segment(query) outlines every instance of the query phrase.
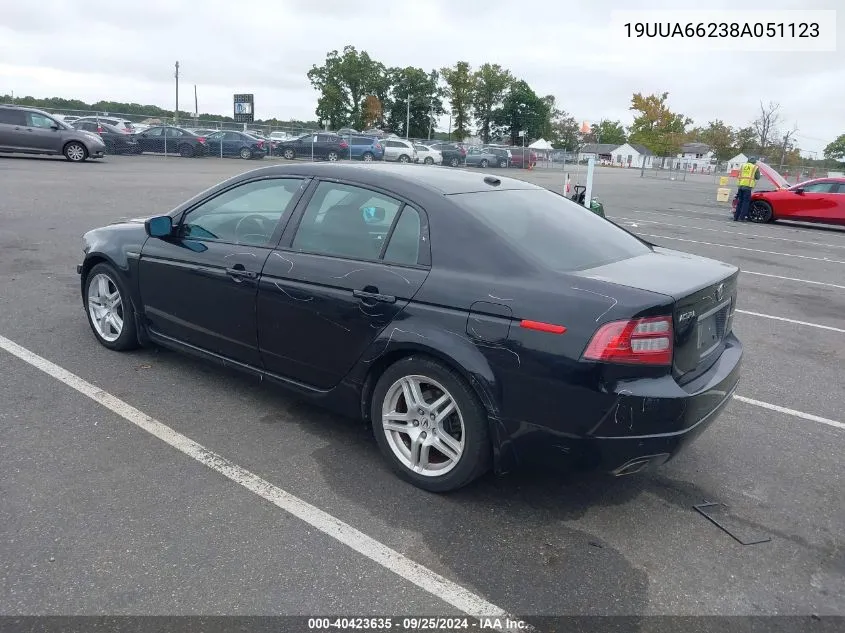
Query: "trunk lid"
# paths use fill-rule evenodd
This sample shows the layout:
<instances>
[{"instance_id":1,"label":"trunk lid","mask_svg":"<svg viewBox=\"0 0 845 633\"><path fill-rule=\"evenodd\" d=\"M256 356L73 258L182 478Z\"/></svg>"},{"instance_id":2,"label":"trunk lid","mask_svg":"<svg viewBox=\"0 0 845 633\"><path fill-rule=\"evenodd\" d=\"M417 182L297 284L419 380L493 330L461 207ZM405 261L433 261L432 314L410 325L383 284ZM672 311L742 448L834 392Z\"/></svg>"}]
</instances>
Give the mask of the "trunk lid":
<instances>
[{"instance_id":1,"label":"trunk lid","mask_svg":"<svg viewBox=\"0 0 845 633\"><path fill-rule=\"evenodd\" d=\"M673 364L676 377L690 380L711 366L724 349L724 339L731 331L736 300L739 269L735 266L719 261L654 246L654 252L580 272L581 276L670 296L674 301L673 323L674 327L674 355Z\"/></svg>"}]
</instances>

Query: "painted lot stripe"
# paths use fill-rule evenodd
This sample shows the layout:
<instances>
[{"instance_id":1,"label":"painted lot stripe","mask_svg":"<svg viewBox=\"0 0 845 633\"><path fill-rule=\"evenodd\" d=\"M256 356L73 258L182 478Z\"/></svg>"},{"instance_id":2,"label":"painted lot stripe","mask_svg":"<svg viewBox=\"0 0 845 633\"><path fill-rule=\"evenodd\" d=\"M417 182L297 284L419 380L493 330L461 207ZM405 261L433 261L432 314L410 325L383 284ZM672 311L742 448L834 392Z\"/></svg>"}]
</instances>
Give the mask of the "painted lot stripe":
<instances>
[{"instance_id":1,"label":"painted lot stripe","mask_svg":"<svg viewBox=\"0 0 845 633\"><path fill-rule=\"evenodd\" d=\"M641 233L640 236L674 240L684 242L693 243L731 249L741 250L768 254L772 254L785 257L797 258L839 264L845 264L845 261L841 260L831 259L826 257L822 258L803 255L785 253L739 246L714 243L662 235L657 235Z\"/></svg>"},{"instance_id":2,"label":"painted lot stripe","mask_svg":"<svg viewBox=\"0 0 845 633\"><path fill-rule=\"evenodd\" d=\"M827 425L836 428L845 429L845 423L791 409L777 405L737 395L734 395L734 399L755 406L804 419Z\"/></svg>"},{"instance_id":3,"label":"painted lot stripe","mask_svg":"<svg viewBox=\"0 0 845 633\"><path fill-rule=\"evenodd\" d=\"M693 226L660 221L644 220L619 216L618 219L630 222L642 224L658 224L664 226L674 227L729 234L738 237L746 237L758 239L766 239L784 241L792 243L805 244L816 247L845 248L845 244L837 245L800 240L786 237L770 236L744 232L740 231L731 231L723 229L715 229L698 226Z\"/></svg>"},{"instance_id":4,"label":"painted lot stripe","mask_svg":"<svg viewBox=\"0 0 845 633\"><path fill-rule=\"evenodd\" d=\"M819 324L782 317L749 311L739 309L735 309L737 313L764 318L805 326L837 332L841 333L845 333L845 329Z\"/></svg>"},{"instance_id":5,"label":"painted lot stripe","mask_svg":"<svg viewBox=\"0 0 845 633\"><path fill-rule=\"evenodd\" d=\"M779 279L783 280L799 282L805 284L817 285L845 290L845 285L833 284L834 283L816 281L782 276L778 275L743 270L742 269L740 275L754 275Z\"/></svg>"},{"instance_id":6,"label":"painted lot stripe","mask_svg":"<svg viewBox=\"0 0 845 633\"><path fill-rule=\"evenodd\" d=\"M626 209L624 213L632 213L654 215L671 218L676 220L681 219L687 219L698 222L717 223L724 226L726 222L734 224L727 219L727 213L724 219L719 220L709 218L695 212L691 212L699 217L681 216L675 214L663 212L647 210ZM822 243L805 240L789 240L798 243L802 243L814 246L830 247L835 248L845 248L845 244L840 244L836 245L827 243ZM803 227L799 228L794 225L783 225L778 228L785 230L790 230L796 233L807 233L814 229L810 227ZM740 229L741 225L738 224L736 234L743 235L752 235L755 237L766 237L758 234L743 233ZM833 233L845 236L845 230ZM716 229L701 229L704 230L718 230ZM726 231L732 234L733 231ZM787 238L777 238L780 239L789 239Z\"/></svg>"},{"instance_id":7,"label":"painted lot stripe","mask_svg":"<svg viewBox=\"0 0 845 633\"><path fill-rule=\"evenodd\" d=\"M6 338L0 335L0 348L88 397L177 450L217 472L380 565L468 615L474 616L509 617L505 611L459 585L419 564L318 508L313 506L224 458L103 390Z\"/></svg>"}]
</instances>

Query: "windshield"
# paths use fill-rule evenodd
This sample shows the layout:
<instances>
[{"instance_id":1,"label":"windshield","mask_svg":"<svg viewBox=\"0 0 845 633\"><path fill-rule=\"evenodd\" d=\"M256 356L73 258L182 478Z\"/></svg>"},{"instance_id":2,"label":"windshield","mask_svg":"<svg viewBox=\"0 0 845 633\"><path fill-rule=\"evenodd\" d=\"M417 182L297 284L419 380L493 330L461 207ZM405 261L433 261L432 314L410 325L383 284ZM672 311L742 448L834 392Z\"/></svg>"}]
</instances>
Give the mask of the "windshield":
<instances>
[{"instance_id":1,"label":"windshield","mask_svg":"<svg viewBox=\"0 0 845 633\"><path fill-rule=\"evenodd\" d=\"M453 200L493 231L517 252L544 267L558 271L574 271L592 268L651 252L649 246L609 221L602 218L580 205L545 189L526 190L505 190L453 195Z\"/></svg>"}]
</instances>

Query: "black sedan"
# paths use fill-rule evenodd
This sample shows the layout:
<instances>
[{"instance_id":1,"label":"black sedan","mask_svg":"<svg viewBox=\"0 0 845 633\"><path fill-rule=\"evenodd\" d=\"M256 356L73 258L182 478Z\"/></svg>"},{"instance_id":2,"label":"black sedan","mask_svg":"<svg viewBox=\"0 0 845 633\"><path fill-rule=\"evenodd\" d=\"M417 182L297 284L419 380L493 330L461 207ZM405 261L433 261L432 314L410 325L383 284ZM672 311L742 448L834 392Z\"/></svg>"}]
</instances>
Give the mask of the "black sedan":
<instances>
[{"instance_id":1,"label":"black sedan","mask_svg":"<svg viewBox=\"0 0 845 633\"><path fill-rule=\"evenodd\" d=\"M207 153L206 138L186 129L173 126L154 126L136 135L140 151L154 153L177 154L183 157L196 157L203 156Z\"/></svg>"},{"instance_id":2,"label":"black sedan","mask_svg":"<svg viewBox=\"0 0 845 633\"><path fill-rule=\"evenodd\" d=\"M81 120L70 124L76 129L91 132L98 135L102 138L105 145L107 154L135 154L139 152L139 144L135 139L135 135L124 128L115 126L107 123L88 120Z\"/></svg>"},{"instance_id":3,"label":"black sedan","mask_svg":"<svg viewBox=\"0 0 845 633\"><path fill-rule=\"evenodd\" d=\"M464 486L491 468L502 473L521 463L570 461L622 475L664 462L709 425L730 399L739 381L742 347L732 330L739 269L724 263L651 245L560 195L519 180L437 167L417 171L393 165L298 163L252 170L227 180L169 212L150 208L151 216L94 229L84 235L84 259L79 267L83 307L97 341L115 351L153 343L238 368L341 412L368 420L385 458L402 477L432 492Z\"/></svg>"},{"instance_id":4,"label":"black sedan","mask_svg":"<svg viewBox=\"0 0 845 633\"><path fill-rule=\"evenodd\" d=\"M244 132L232 131L221 131L210 134L206 139L206 147L210 156L238 156L243 159L263 158L268 154L267 142Z\"/></svg>"}]
</instances>

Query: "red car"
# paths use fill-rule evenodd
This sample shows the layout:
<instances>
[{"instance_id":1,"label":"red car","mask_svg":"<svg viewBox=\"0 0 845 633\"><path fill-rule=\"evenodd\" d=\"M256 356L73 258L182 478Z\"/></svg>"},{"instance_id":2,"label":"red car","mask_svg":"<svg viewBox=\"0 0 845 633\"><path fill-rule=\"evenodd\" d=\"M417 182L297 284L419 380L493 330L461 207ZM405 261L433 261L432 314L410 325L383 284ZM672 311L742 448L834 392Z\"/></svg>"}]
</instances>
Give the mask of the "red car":
<instances>
[{"instance_id":1,"label":"red car","mask_svg":"<svg viewBox=\"0 0 845 633\"><path fill-rule=\"evenodd\" d=\"M841 225L845 225L845 178L838 177L834 178L820 178L772 191L752 192L749 221L763 223L780 220L802 221Z\"/></svg>"},{"instance_id":2,"label":"red car","mask_svg":"<svg viewBox=\"0 0 845 633\"><path fill-rule=\"evenodd\" d=\"M535 167L537 160L537 153L528 148L516 147L510 147L511 157L511 167L522 168Z\"/></svg>"}]
</instances>

